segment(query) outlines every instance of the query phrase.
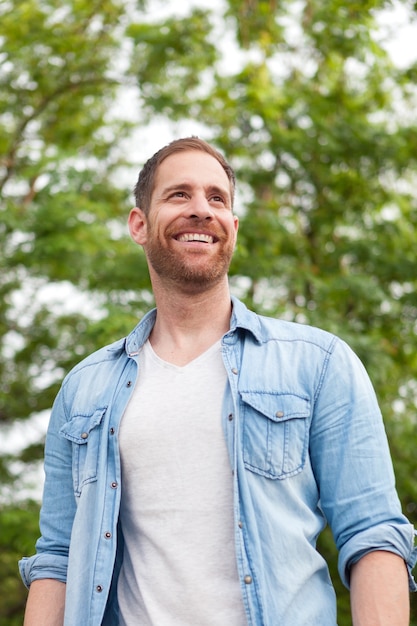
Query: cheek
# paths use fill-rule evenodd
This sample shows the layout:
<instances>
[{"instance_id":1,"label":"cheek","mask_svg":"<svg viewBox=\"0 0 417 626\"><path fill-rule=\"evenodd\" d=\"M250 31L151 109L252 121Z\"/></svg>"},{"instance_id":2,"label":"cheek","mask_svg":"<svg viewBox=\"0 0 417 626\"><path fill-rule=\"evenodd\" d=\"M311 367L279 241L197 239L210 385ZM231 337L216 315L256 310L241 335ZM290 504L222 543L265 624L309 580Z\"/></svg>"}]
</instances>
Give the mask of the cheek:
<instances>
[{"instance_id":1,"label":"cheek","mask_svg":"<svg viewBox=\"0 0 417 626\"><path fill-rule=\"evenodd\" d=\"M162 224L158 224L148 229L148 234L147 239L148 243L152 244L156 244L162 246L168 241L169 241L171 237L169 229Z\"/></svg>"}]
</instances>

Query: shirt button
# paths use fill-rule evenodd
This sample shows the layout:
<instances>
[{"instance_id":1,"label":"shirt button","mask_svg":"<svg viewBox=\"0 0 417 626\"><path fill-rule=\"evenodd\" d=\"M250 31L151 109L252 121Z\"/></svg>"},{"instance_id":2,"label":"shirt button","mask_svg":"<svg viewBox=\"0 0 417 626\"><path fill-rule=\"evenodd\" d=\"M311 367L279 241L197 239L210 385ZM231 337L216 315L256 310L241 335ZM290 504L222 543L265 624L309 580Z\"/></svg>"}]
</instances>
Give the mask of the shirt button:
<instances>
[{"instance_id":1,"label":"shirt button","mask_svg":"<svg viewBox=\"0 0 417 626\"><path fill-rule=\"evenodd\" d=\"M232 368L232 370L231 370L233 374L237 375L238 373L238 369L236 368Z\"/></svg>"},{"instance_id":2,"label":"shirt button","mask_svg":"<svg viewBox=\"0 0 417 626\"><path fill-rule=\"evenodd\" d=\"M244 577L244 580L245 584L251 584L252 582L252 577L248 575Z\"/></svg>"},{"instance_id":3,"label":"shirt button","mask_svg":"<svg viewBox=\"0 0 417 626\"><path fill-rule=\"evenodd\" d=\"M280 418L284 417L284 412L282 411L277 411L276 413L276 417Z\"/></svg>"},{"instance_id":4,"label":"shirt button","mask_svg":"<svg viewBox=\"0 0 417 626\"><path fill-rule=\"evenodd\" d=\"M116 489L118 487L118 483L115 481L111 483L111 488Z\"/></svg>"},{"instance_id":5,"label":"shirt button","mask_svg":"<svg viewBox=\"0 0 417 626\"><path fill-rule=\"evenodd\" d=\"M101 585L97 585L96 587L96 591L99 593L101 593L103 591L103 587Z\"/></svg>"},{"instance_id":6,"label":"shirt button","mask_svg":"<svg viewBox=\"0 0 417 626\"><path fill-rule=\"evenodd\" d=\"M86 439L88 438L88 434L87 432L83 432L81 435L81 438L85 440Z\"/></svg>"},{"instance_id":7,"label":"shirt button","mask_svg":"<svg viewBox=\"0 0 417 626\"><path fill-rule=\"evenodd\" d=\"M114 435L115 434L115 430L112 426L110 429L110 435Z\"/></svg>"},{"instance_id":8,"label":"shirt button","mask_svg":"<svg viewBox=\"0 0 417 626\"><path fill-rule=\"evenodd\" d=\"M128 381L126 385L126 387L131 387L132 383L132 381Z\"/></svg>"},{"instance_id":9,"label":"shirt button","mask_svg":"<svg viewBox=\"0 0 417 626\"><path fill-rule=\"evenodd\" d=\"M238 522L238 526L241 530L243 528L243 524L242 521L240 521Z\"/></svg>"},{"instance_id":10,"label":"shirt button","mask_svg":"<svg viewBox=\"0 0 417 626\"><path fill-rule=\"evenodd\" d=\"M233 415L231 412L228 416L228 420L231 421L233 420Z\"/></svg>"},{"instance_id":11,"label":"shirt button","mask_svg":"<svg viewBox=\"0 0 417 626\"><path fill-rule=\"evenodd\" d=\"M106 532L104 536L105 536L106 539L110 539L112 535L111 532Z\"/></svg>"}]
</instances>

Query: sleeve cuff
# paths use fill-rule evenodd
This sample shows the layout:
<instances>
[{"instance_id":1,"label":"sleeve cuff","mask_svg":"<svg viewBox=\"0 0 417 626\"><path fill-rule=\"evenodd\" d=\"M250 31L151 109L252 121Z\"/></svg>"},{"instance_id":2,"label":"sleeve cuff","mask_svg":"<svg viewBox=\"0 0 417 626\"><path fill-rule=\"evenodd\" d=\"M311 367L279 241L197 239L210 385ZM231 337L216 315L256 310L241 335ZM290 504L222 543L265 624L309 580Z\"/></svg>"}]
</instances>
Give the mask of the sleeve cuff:
<instances>
[{"instance_id":1,"label":"sleeve cuff","mask_svg":"<svg viewBox=\"0 0 417 626\"><path fill-rule=\"evenodd\" d=\"M349 589L350 579L350 570L351 566L368 553L375 551L385 551L394 553L403 558L407 566L409 578L409 587L410 591L417 591L417 585L412 575L412 571L417 561L417 546L414 546L414 538L417 534L412 525L410 524L395 525L391 524L384 524L369 529L353 537L340 549L338 566L339 574L344 585Z\"/></svg>"},{"instance_id":2,"label":"sleeve cuff","mask_svg":"<svg viewBox=\"0 0 417 626\"><path fill-rule=\"evenodd\" d=\"M26 587L29 588L31 583L35 580L48 578L55 579L66 584L67 574L68 557L66 556L47 554L42 553L29 557L24 557L19 562L19 569L22 580Z\"/></svg>"}]
</instances>

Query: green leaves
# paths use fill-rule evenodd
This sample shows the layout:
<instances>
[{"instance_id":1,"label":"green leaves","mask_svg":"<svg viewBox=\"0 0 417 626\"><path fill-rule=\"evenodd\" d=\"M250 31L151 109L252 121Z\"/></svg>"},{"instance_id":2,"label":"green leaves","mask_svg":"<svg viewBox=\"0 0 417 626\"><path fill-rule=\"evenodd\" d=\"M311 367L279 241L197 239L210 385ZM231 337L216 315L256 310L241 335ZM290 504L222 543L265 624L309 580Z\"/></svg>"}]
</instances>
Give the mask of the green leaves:
<instances>
[{"instance_id":1,"label":"green leaves","mask_svg":"<svg viewBox=\"0 0 417 626\"><path fill-rule=\"evenodd\" d=\"M2 507L0 513L0 525L2 529L0 540L0 549L2 556L0 563L0 578L2 585L2 599L0 605L0 624L10 626L18 626L22 624L22 608L26 601L26 590L17 574L17 561L21 558L22 552L27 553L31 552L38 535L38 526L37 521L39 510L39 504L29 501L24 506L16 504L12 507Z\"/></svg>"},{"instance_id":2,"label":"green leaves","mask_svg":"<svg viewBox=\"0 0 417 626\"><path fill-rule=\"evenodd\" d=\"M173 18L150 24L139 23L130 25L127 30L127 35L132 38L135 47L131 67L140 87L143 99L147 110L158 115L162 113L174 118L193 115L193 104L201 89L206 90L202 77L209 74L209 67L215 63L218 56L215 44L206 36L210 31L211 26L207 12L195 8L189 16L180 20Z\"/></svg>"},{"instance_id":3,"label":"green leaves","mask_svg":"<svg viewBox=\"0 0 417 626\"><path fill-rule=\"evenodd\" d=\"M415 243L417 239L416 154L416 63L394 68L379 32L379 15L394 4L381 0L343 3L339 0L229 1L208 10L189 7L183 17L161 17L160 4L117 0L18 0L0 5L0 421L5 425L49 409L62 375L85 354L125 334L153 303L144 256L128 238L126 224L132 188L143 158L141 132L165 117L214 142L234 165L238 176L237 212L240 218L239 242L232 266L231 287L255 310L330 329L345 338L363 359L376 386L392 447L400 496L411 519L417 520L414 449L417 397L417 285ZM2 476L6 484L13 480L10 457L3 459ZM31 462L42 454L36 446L23 453L20 462ZM345 600L341 601L340 624L350 624ZM415 11L405 0L398 3L415 24ZM25 529L25 511L16 506L7 513L21 517ZM334 550L325 536L322 549L334 556ZM171 139L163 135L157 147Z\"/></svg>"}]
</instances>

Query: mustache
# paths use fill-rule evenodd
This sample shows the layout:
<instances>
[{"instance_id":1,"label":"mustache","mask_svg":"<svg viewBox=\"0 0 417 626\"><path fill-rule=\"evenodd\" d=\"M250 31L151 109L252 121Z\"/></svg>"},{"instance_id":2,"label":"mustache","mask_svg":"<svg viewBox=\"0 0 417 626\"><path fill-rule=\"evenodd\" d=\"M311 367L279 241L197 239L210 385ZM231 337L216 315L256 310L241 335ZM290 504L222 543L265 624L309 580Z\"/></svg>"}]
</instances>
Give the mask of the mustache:
<instances>
[{"instance_id":1,"label":"mustache","mask_svg":"<svg viewBox=\"0 0 417 626\"><path fill-rule=\"evenodd\" d=\"M179 234L195 229L204 233L213 236L216 240L223 241L227 236L226 231L220 226L214 223L207 224L207 220L196 217L197 218L180 219L173 224L167 227L165 231L166 235L174 237Z\"/></svg>"}]
</instances>

